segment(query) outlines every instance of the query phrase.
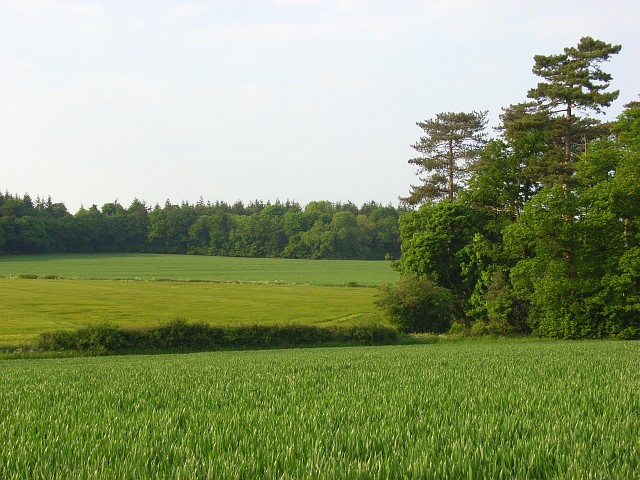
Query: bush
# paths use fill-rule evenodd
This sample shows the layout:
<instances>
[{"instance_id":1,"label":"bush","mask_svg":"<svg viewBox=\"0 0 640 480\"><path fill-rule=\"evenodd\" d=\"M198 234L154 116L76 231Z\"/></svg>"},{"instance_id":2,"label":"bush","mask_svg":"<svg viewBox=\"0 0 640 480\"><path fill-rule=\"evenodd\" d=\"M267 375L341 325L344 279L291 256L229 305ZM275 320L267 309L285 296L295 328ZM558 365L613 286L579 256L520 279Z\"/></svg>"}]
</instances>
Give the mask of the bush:
<instances>
[{"instance_id":1,"label":"bush","mask_svg":"<svg viewBox=\"0 0 640 480\"><path fill-rule=\"evenodd\" d=\"M467 332L466 328L464 324L458 321L452 323L448 332L447 332L449 335L464 336Z\"/></svg>"},{"instance_id":2,"label":"bush","mask_svg":"<svg viewBox=\"0 0 640 480\"><path fill-rule=\"evenodd\" d=\"M381 286L376 301L376 305L383 310L401 331L409 333L420 333L424 332L441 333L446 332L451 326L454 303L454 298L450 290L437 285L429 279L419 277L414 274L403 274L397 284Z\"/></svg>"},{"instance_id":3,"label":"bush","mask_svg":"<svg viewBox=\"0 0 640 480\"><path fill-rule=\"evenodd\" d=\"M32 349L38 351L54 351L77 350L77 332L63 331L55 331L53 332L48 332L40 334L38 338L33 343L31 346Z\"/></svg>"},{"instance_id":4,"label":"bush","mask_svg":"<svg viewBox=\"0 0 640 480\"><path fill-rule=\"evenodd\" d=\"M77 331L77 349L81 351L96 355L104 355L111 351L116 351L124 349L128 347L126 343L124 334L120 328L112 324L106 323L102 323L96 325L88 326Z\"/></svg>"},{"instance_id":5,"label":"bush","mask_svg":"<svg viewBox=\"0 0 640 480\"><path fill-rule=\"evenodd\" d=\"M337 341L352 344L365 345L391 343L397 340L397 330L383 325L375 325L364 324L345 327L335 327L333 331L334 341Z\"/></svg>"},{"instance_id":6,"label":"bush","mask_svg":"<svg viewBox=\"0 0 640 480\"><path fill-rule=\"evenodd\" d=\"M109 323L85 327L75 331L55 331L41 334L32 346L32 350L45 351L76 351L92 355L105 355L110 353L140 351L194 351L213 350L223 348L266 348L340 343L362 345L392 343L397 340L397 330L389 326L374 324L366 324L343 327L323 327L296 325L261 326L257 325L221 327L210 326L204 323L189 323L183 319L176 319L160 326L144 329L122 329Z\"/></svg>"},{"instance_id":7,"label":"bush","mask_svg":"<svg viewBox=\"0 0 640 480\"><path fill-rule=\"evenodd\" d=\"M102 323L95 325L87 326L75 331L57 331L44 333L39 336L32 346L34 350L45 351L77 351L93 355L104 355L110 352L129 348L129 343L123 330L116 326L108 323Z\"/></svg>"},{"instance_id":8,"label":"bush","mask_svg":"<svg viewBox=\"0 0 640 480\"><path fill-rule=\"evenodd\" d=\"M488 323L482 320L478 320L473 323L470 329L470 335L475 337L491 335L493 332Z\"/></svg>"}]
</instances>

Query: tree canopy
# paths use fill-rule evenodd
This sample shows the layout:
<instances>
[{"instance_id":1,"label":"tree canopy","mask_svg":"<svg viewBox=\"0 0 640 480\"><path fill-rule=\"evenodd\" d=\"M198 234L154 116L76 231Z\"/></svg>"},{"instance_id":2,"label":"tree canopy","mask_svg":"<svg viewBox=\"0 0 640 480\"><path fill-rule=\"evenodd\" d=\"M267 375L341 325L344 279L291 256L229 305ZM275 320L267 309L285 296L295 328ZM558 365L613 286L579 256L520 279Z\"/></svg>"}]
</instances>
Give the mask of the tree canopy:
<instances>
[{"instance_id":1,"label":"tree canopy","mask_svg":"<svg viewBox=\"0 0 640 480\"><path fill-rule=\"evenodd\" d=\"M609 107L619 94L618 90L607 92L612 76L601 69L600 64L609 60L611 56L619 53L622 45L613 45L588 37L583 37L576 47L566 47L563 54L549 55L535 55L533 73L546 81L529 90L528 97L537 101L541 107L552 113L564 112L564 155L563 160L565 164L571 164L572 146L584 139L589 127L594 122L588 122L576 128L574 109L588 111L601 112L603 108Z\"/></svg>"},{"instance_id":2,"label":"tree canopy","mask_svg":"<svg viewBox=\"0 0 640 480\"><path fill-rule=\"evenodd\" d=\"M430 281L453 294L456 320L467 325L476 324L493 333L533 332L539 335L566 338L598 338L609 336L640 339L640 102L630 102L614 122L604 123L588 114L604 112L620 94L609 88L613 77L600 67L622 48L584 36L576 47L568 47L559 55L535 55L533 71L542 80L528 92L528 100L503 109L497 137L481 145L479 137L468 151L473 153L473 160L464 173L468 176L446 200L442 200L445 188L437 189L447 175L431 177L421 187L412 187L412 198L425 204L418 209L404 214L399 218L403 252L397 266L403 273ZM428 157L437 144L434 126L444 119L438 116L433 123L422 122L428 134L415 147L423 147ZM424 172L436 166L436 160L446 156L446 149L424 162L414 161Z\"/></svg>"},{"instance_id":3,"label":"tree canopy","mask_svg":"<svg viewBox=\"0 0 640 480\"><path fill-rule=\"evenodd\" d=\"M206 202L174 204L168 201L152 208L136 199L127 209L116 201L99 207L82 208L73 216L63 204L37 198L35 202L27 195L21 196L0 192L0 254L46 253L59 252L136 252L173 253L253 257L275 257L329 259L373 259L398 258L400 253L398 209L373 202L369 202L359 207L351 203L311 202L304 207L294 202L252 202L246 206L240 202L230 205L223 202Z\"/></svg>"}]
</instances>

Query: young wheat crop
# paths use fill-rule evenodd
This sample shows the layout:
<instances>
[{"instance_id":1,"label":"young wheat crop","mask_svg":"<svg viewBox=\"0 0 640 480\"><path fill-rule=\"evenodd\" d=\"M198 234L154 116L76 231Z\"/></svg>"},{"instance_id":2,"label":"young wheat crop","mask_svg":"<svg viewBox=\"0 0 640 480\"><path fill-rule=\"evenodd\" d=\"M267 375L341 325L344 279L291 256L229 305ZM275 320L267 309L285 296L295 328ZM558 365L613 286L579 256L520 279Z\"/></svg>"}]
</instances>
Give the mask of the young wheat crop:
<instances>
[{"instance_id":1,"label":"young wheat crop","mask_svg":"<svg viewBox=\"0 0 640 480\"><path fill-rule=\"evenodd\" d=\"M640 344L629 342L508 342L210 353L206 354L0 361L0 431L4 440L0 452L0 478L536 478L636 478L640 465L640 374L637 368Z\"/></svg>"}]
</instances>

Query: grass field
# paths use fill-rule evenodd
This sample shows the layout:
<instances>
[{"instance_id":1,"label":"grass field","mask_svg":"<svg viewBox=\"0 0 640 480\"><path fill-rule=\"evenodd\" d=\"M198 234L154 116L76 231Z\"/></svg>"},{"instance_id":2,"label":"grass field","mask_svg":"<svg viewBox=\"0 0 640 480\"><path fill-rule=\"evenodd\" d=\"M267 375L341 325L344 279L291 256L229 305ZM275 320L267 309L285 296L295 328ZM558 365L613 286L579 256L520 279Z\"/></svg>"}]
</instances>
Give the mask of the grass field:
<instances>
[{"instance_id":1,"label":"grass field","mask_svg":"<svg viewBox=\"0 0 640 480\"><path fill-rule=\"evenodd\" d=\"M213 325L274 324L297 323L319 325L349 324L372 320L383 320L373 303L376 289L368 288L324 287L309 285L277 285L91 280L63 280L0 278L0 300L2 321L0 325L0 346L16 345L28 342L44 331L77 329L90 324L108 322L125 327L137 327L154 326L176 318L183 318L191 322L205 322Z\"/></svg>"},{"instance_id":2,"label":"grass field","mask_svg":"<svg viewBox=\"0 0 640 480\"><path fill-rule=\"evenodd\" d=\"M396 281L398 276L387 261L313 260L195 256L178 255L118 254L70 254L66 255L41 255L0 257L0 277L25 275L52 276L80 279L132 279L155 280L160 279L271 283L327 285L348 285L375 286Z\"/></svg>"},{"instance_id":3,"label":"grass field","mask_svg":"<svg viewBox=\"0 0 640 480\"><path fill-rule=\"evenodd\" d=\"M56 255L0 257L0 323L0 347L24 344L44 331L77 329L90 324L109 322L125 327L153 326L177 318L217 325L300 323L318 325L350 324L383 319L373 304L376 288L345 288L345 285L371 286L393 281L398 277L387 262L351 261L321 261L233 258L174 255L100 255ZM18 278L31 275L41 277L36 279ZM160 279L183 280L187 281L154 281Z\"/></svg>"},{"instance_id":4,"label":"grass field","mask_svg":"<svg viewBox=\"0 0 640 480\"><path fill-rule=\"evenodd\" d=\"M0 361L0 429L3 438L0 453L0 478L105 478L264 478L413 478L632 479L640 473L640 342L544 342L507 340L497 342L295 350L204 353L200 354Z\"/></svg>"}]
</instances>

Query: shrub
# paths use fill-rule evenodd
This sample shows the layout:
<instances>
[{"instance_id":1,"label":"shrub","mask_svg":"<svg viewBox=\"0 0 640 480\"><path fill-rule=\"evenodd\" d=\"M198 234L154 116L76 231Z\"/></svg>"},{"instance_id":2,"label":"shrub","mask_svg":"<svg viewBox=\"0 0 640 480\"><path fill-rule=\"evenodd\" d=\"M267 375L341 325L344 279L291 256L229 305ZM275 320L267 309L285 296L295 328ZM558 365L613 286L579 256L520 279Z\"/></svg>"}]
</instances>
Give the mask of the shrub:
<instances>
[{"instance_id":1,"label":"shrub","mask_svg":"<svg viewBox=\"0 0 640 480\"><path fill-rule=\"evenodd\" d=\"M464 336L467 332L465 326L462 322L457 321L452 323L448 332L447 333L451 335Z\"/></svg>"},{"instance_id":2,"label":"shrub","mask_svg":"<svg viewBox=\"0 0 640 480\"><path fill-rule=\"evenodd\" d=\"M439 286L427 278L419 277L414 274L403 274L397 284L381 286L376 301L376 305L387 313L392 322L403 332L413 332L417 333L426 332L441 333L447 331L451 325L454 302L454 298L450 290Z\"/></svg>"},{"instance_id":3,"label":"shrub","mask_svg":"<svg viewBox=\"0 0 640 480\"><path fill-rule=\"evenodd\" d=\"M88 326L77 331L77 350L96 355L104 355L111 351L117 351L127 348L124 334L120 328L110 323L100 323L100 324Z\"/></svg>"},{"instance_id":4,"label":"shrub","mask_svg":"<svg viewBox=\"0 0 640 480\"><path fill-rule=\"evenodd\" d=\"M53 332L47 332L40 334L38 338L33 343L31 346L32 349L38 351L54 351L75 350L77 347L77 332L65 331L55 331Z\"/></svg>"},{"instance_id":5,"label":"shrub","mask_svg":"<svg viewBox=\"0 0 640 480\"><path fill-rule=\"evenodd\" d=\"M198 349L203 348L212 342L212 339L216 337L214 329L205 323L196 323L190 324L184 319L178 318L152 330L151 328L152 335L155 339L155 344L161 348L183 348Z\"/></svg>"},{"instance_id":6,"label":"shrub","mask_svg":"<svg viewBox=\"0 0 640 480\"><path fill-rule=\"evenodd\" d=\"M336 327L333 331L336 341L353 344L363 345L367 345L393 342L397 340L397 330L383 325L371 324L362 324L345 327Z\"/></svg>"},{"instance_id":7,"label":"shrub","mask_svg":"<svg viewBox=\"0 0 640 480\"><path fill-rule=\"evenodd\" d=\"M492 335L493 331L488 323L482 320L478 320L471 325L470 331L470 335L474 337Z\"/></svg>"},{"instance_id":8,"label":"shrub","mask_svg":"<svg viewBox=\"0 0 640 480\"><path fill-rule=\"evenodd\" d=\"M31 347L35 350L44 351L77 351L92 355L105 355L111 353L131 351L167 351L183 350L192 351L213 350L223 348L264 348L311 345L335 342L360 345L369 345L396 342L398 332L390 326L374 324L366 324L343 327L322 327L298 325L278 325L268 326L260 325L217 327L202 323L189 323L185 320L178 318L160 326L144 329L123 329L110 324L101 324L85 327L75 331L61 331L42 333Z\"/></svg>"},{"instance_id":9,"label":"shrub","mask_svg":"<svg viewBox=\"0 0 640 480\"><path fill-rule=\"evenodd\" d=\"M110 352L127 349L129 346L125 332L118 327L108 323L103 323L95 325L87 326L75 331L60 331L48 332L41 334L31 347L35 350L46 351L77 351L94 355L104 355Z\"/></svg>"}]
</instances>

